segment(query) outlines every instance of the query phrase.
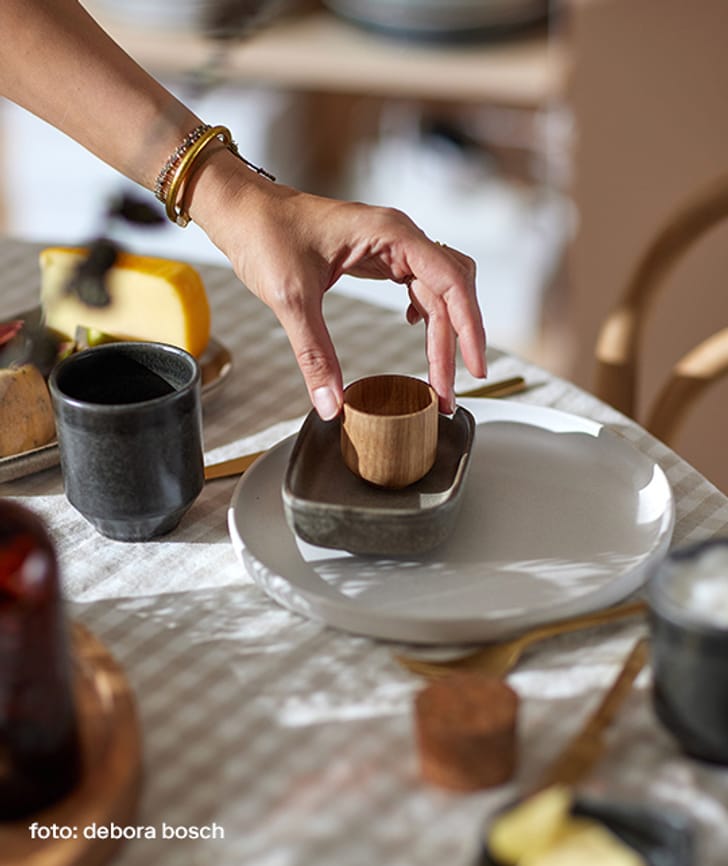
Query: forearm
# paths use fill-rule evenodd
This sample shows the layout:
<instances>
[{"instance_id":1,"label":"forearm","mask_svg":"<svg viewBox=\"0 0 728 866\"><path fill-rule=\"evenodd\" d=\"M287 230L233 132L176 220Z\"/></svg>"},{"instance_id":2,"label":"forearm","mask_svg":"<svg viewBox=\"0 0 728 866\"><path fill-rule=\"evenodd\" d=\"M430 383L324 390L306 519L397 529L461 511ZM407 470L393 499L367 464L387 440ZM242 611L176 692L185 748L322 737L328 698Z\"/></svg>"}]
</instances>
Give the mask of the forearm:
<instances>
[{"instance_id":1,"label":"forearm","mask_svg":"<svg viewBox=\"0 0 728 866\"><path fill-rule=\"evenodd\" d=\"M187 133L199 123L199 119L140 67L101 29L76 0L0 0L0 93L58 128L126 176L148 188L152 188L157 174L168 156Z\"/></svg>"},{"instance_id":2,"label":"forearm","mask_svg":"<svg viewBox=\"0 0 728 866\"><path fill-rule=\"evenodd\" d=\"M485 337L475 290L475 264L465 255L431 242L411 220L398 211L322 198L269 182L249 168L222 143L199 139L202 150L190 149L173 173L165 192L178 200L166 204L182 208L227 256L241 281L272 308L287 333L313 401L323 418L331 418L341 409L342 374L322 312L322 296L341 274L389 279L406 286L410 298L409 321L425 319L431 382L440 396L441 410L452 411L456 335L460 340L463 357L473 376L485 375ZM0 0L0 93L50 123L128 177L151 190L171 154L201 121L114 43L75 0Z\"/></svg>"}]
</instances>

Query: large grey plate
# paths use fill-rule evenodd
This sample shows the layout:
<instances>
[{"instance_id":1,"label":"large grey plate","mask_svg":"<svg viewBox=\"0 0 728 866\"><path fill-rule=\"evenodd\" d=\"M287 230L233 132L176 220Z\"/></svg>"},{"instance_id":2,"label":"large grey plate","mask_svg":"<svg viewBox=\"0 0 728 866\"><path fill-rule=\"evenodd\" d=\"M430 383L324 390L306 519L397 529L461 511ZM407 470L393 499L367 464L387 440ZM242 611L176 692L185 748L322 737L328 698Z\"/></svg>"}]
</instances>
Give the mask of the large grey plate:
<instances>
[{"instance_id":1,"label":"large grey plate","mask_svg":"<svg viewBox=\"0 0 728 866\"><path fill-rule=\"evenodd\" d=\"M422 554L441 544L451 533L456 521L463 494L475 428L473 416L461 406L452 417L441 415L439 421L437 456L432 469L418 482L400 490L387 490L375 487L354 475L343 462L340 445L340 421L322 422L314 410L307 416L293 448L283 484L283 502L288 524L303 540L313 544L360 554L401 555Z\"/></svg>"},{"instance_id":2,"label":"large grey plate","mask_svg":"<svg viewBox=\"0 0 728 866\"><path fill-rule=\"evenodd\" d=\"M280 489L295 437L285 440L254 463L237 484L227 517L234 550L253 580L277 602L308 617L353 632L400 641L443 643L499 639L531 626L612 605L637 589L667 550L673 531L674 503L670 486L660 466L626 439L595 421L552 409L490 399L462 400L478 425L461 509L451 538L428 554L408 557L358 556L305 543L287 526Z\"/></svg>"}]
</instances>

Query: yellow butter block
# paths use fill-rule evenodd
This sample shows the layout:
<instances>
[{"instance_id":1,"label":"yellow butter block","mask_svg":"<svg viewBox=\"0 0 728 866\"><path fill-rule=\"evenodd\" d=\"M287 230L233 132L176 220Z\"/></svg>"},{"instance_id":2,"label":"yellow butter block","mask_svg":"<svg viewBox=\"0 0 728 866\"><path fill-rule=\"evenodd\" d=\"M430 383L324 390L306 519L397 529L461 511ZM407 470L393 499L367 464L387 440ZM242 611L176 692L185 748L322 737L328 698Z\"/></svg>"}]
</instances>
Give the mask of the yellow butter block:
<instances>
[{"instance_id":1,"label":"yellow butter block","mask_svg":"<svg viewBox=\"0 0 728 866\"><path fill-rule=\"evenodd\" d=\"M498 816L494 821L488 837L488 846L491 853L499 862L513 866L520 863L524 856L536 854L548 849L557 837L564 823L568 821L573 798L570 789L560 786L553 786L525 800L512 809Z\"/></svg>"},{"instance_id":2,"label":"yellow butter block","mask_svg":"<svg viewBox=\"0 0 728 866\"><path fill-rule=\"evenodd\" d=\"M107 287L111 300L109 306L97 308L84 305L78 297L66 291L67 285L86 254L84 248L50 247L40 252L41 284L41 301L46 325L72 340L78 326L94 329L121 339L157 341L180 346L198 358L207 346L210 336L210 309L204 285L198 272L190 265L176 261L121 252L107 276Z\"/></svg>"},{"instance_id":3,"label":"yellow butter block","mask_svg":"<svg viewBox=\"0 0 728 866\"><path fill-rule=\"evenodd\" d=\"M592 820L581 820L574 818L562 830L558 838L547 850L523 857L517 866L646 866L644 859L601 824Z\"/></svg>"},{"instance_id":4,"label":"yellow butter block","mask_svg":"<svg viewBox=\"0 0 728 866\"><path fill-rule=\"evenodd\" d=\"M491 826L488 838L488 848L491 855L504 866L646 866L644 859L601 823L589 817L571 815L573 797L569 788L557 785L537 793L497 817Z\"/></svg>"}]
</instances>

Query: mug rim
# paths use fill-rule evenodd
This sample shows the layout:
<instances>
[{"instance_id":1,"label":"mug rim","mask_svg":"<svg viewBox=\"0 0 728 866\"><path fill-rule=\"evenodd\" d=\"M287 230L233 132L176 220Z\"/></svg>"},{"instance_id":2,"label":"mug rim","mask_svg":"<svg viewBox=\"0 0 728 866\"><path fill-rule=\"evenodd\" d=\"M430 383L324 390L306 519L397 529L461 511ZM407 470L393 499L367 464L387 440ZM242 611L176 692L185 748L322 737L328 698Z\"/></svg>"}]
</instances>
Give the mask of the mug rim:
<instances>
[{"instance_id":1,"label":"mug rim","mask_svg":"<svg viewBox=\"0 0 728 866\"><path fill-rule=\"evenodd\" d=\"M52 398L68 406L85 410L91 409L95 412L112 414L128 412L130 408L158 407L162 403L176 399L199 386L201 382L201 370L197 359L188 351L178 346L158 341L120 341L85 348L68 356L54 366L48 378L48 385ZM190 379L178 388L174 388L171 392L147 399L122 403L100 403L72 396L62 389L58 380L67 368L82 360L88 359L90 354L105 354L118 353L127 349L132 350L131 355L136 350L155 350L166 355L174 355L182 359L188 366L191 372Z\"/></svg>"},{"instance_id":2,"label":"mug rim","mask_svg":"<svg viewBox=\"0 0 728 866\"><path fill-rule=\"evenodd\" d=\"M689 560L707 550L714 547L728 547L728 537L715 537L702 540L676 549L667 555L657 567L646 584L646 597L650 611L655 617L668 623L677 629L723 640L728 642L728 626L713 623L681 606L670 598L663 585L666 569L671 573L673 568L682 561Z\"/></svg>"},{"instance_id":3,"label":"mug rim","mask_svg":"<svg viewBox=\"0 0 728 866\"><path fill-rule=\"evenodd\" d=\"M386 373L384 374L374 374L361 377L353 381L346 386L343 393L343 409L351 413L370 418L395 419L413 418L419 415L432 411L433 403L437 408L438 400L437 395L431 384L423 379L411 375L394 373ZM347 400L347 393L351 396L352 391L362 387L366 383L375 380L395 380L406 381L429 393L429 399L422 407L406 412L385 413L369 410Z\"/></svg>"}]
</instances>

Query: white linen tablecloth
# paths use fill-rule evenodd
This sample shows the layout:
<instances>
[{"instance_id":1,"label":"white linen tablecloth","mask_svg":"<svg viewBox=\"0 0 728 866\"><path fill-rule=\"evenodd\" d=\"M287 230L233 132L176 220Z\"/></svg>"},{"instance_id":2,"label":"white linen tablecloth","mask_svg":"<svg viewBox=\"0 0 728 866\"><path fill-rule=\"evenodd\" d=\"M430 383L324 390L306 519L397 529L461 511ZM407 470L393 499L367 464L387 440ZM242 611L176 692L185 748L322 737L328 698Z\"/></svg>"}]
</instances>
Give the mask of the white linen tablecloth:
<instances>
[{"instance_id":1,"label":"white linen tablecloth","mask_svg":"<svg viewBox=\"0 0 728 866\"><path fill-rule=\"evenodd\" d=\"M210 482L174 533L153 543L129 544L102 539L66 502L59 467L0 485L0 495L18 500L43 516L55 540L71 616L89 626L123 665L137 698L144 738L145 778L137 824L156 828L157 838L128 842L114 862L122 866L184 864L275 866L467 866L477 851L482 821L523 786L533 782L596 705L644 623L634 621L554 639L528 652L509 680L521 697L519 770L512 783L490 792L458 796L426 785L419 779L412 721L412 701L422 682L404 671L392 660L394 645L337 631L279 608L250 580L235 557L225 521L235 479ZM246 291L225 268L200 267L211 300L214 335L234 353L233 374L205 405L204 428L208 462L266 447L295 431L310 406L284 334L269 311ZM593 774L588 790L679 808L696 820L699 866L725 866L728 848L728 771L686 759L653 715L645 670L611 732L608 757ZM490 379L522 374L536 387L515 399L591 417L618 431L663 467L674 491L677 511L673 545L728 532L728 500L693 468L634 423L571 384L517 358L490 349ZM384 370L422 375L426 372L421 329L408 326L394 313L331 293L326 302L327 320L339 351L346 380ZM6 318L38 302L37 246L0 241L0 317ZM160 838L162 826L221 826L225 839L175 841ZM461 372L458 388L478 384Z\"/></svg>"}]
</instances>

